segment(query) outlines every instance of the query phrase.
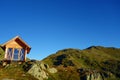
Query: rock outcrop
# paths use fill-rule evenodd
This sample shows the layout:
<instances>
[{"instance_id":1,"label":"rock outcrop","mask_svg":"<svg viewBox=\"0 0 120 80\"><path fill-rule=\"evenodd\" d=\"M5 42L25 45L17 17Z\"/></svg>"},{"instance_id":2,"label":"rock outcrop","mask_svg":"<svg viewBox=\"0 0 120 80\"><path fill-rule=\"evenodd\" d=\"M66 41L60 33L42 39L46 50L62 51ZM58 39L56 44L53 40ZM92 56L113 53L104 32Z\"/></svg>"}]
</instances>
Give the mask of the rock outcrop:
<instances>
[{"instance_id":1,"label":"rock outcrop","mask_svg":"<svg viewBox=\"0 0 120 80\"><path fill-rule=\"evenodd\" d=\"M50 72L51 74L54 73L58 72L56 71L58 70L54 68L50 68L49 65L42 63L34 63L33 65L32 63L30 70L29 68L28 73L32 75L39 80L41 80L48 79L49 75Z\"/></svg>"},{"instance_id":2,"label":"rock outcrop","mask_svg":"<svg viewBox=\"0 0 120 80\"><path fill-rule=\"evenodd\" d=\"M87 79L85 80L104 80L101 74L99 73L94 73L90 74L90 73L87 75L86 76Z\"/></svg>"},{"instance_id":3,"label":"rock outcrop","mask_svg":"<svg viewBox=\"0 0 120 80\"><path fill-rule=\"evenodd\" d=\"M103 75L99 72L95 70L87 69L78 69L78 71L80 75L80 80L104 80L104 79Z\"/></svg>"}]
</instances>

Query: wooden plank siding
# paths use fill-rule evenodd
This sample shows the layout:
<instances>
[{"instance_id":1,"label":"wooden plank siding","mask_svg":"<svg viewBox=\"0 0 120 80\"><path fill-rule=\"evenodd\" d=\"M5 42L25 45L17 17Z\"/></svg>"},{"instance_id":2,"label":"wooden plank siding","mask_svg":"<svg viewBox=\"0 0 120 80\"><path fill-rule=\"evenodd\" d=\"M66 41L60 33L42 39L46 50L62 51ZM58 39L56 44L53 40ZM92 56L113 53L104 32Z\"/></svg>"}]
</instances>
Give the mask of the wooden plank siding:
<instances>
[{"instance_id":1,"label":"wooden plank siding","mask_svg":"<svg viewBox=\"0 0 120 80\"><path fill-rule=\"evenodd\" d=\"M16 36L16 37L3 44L2 46L5 50L5 55L4 56L5 60L7 60L14 61L12 60L21 61L26 61L26 55L30 52L31 48L28 44L27 44L18 36Z\"/></svg>"}]
</instances>

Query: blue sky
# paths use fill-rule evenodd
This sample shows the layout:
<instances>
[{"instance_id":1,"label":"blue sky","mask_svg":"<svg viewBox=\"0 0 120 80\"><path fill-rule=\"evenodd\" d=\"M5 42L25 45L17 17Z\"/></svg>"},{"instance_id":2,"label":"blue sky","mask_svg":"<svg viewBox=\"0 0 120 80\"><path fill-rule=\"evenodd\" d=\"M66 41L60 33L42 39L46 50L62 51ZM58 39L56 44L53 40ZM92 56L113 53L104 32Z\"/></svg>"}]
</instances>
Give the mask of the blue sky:
<instances>
[{"instance_id":1,"label":"blue sky","mask_svg":"<svg viewBox=\"0 0 120 80\"><path fill-rule=\"evenodd\" d=\"M95 45L99 45L109 47L115 47L120 48L120 1L118 0L0 0L0 42L1 44L14 37L17 35L21 36L21 38L27 42L32 48L30 54L27 56L32 59L36 59L40 60L59 50L66 48L73 48L84 49L90 46Z\"/></svg>"}]
</instances>

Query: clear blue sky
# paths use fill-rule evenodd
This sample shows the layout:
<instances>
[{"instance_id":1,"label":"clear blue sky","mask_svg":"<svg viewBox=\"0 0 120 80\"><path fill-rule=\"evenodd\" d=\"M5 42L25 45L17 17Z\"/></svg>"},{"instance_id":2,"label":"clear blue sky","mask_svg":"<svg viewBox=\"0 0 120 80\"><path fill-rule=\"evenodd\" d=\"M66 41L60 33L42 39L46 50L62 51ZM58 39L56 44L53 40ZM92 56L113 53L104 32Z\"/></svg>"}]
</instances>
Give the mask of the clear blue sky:
<instances>
[{"instance_id":1,"label":"clear blue sky","mask_svg":"<svg viewBox=\"0 0 120 80\"><path fill-rule=\"evenodd\" d=\"M40 60L57 51L66 48L76 48L83 49L93 45L99 45L109 47L115 47L120 48L120 0L0 0L0 43L3 43L8 40L16 36L17 35L21 36L23 40L25 40L32 48L30 54L27 56L32 59L36 59Z\"/></svg>"}]
</instances>

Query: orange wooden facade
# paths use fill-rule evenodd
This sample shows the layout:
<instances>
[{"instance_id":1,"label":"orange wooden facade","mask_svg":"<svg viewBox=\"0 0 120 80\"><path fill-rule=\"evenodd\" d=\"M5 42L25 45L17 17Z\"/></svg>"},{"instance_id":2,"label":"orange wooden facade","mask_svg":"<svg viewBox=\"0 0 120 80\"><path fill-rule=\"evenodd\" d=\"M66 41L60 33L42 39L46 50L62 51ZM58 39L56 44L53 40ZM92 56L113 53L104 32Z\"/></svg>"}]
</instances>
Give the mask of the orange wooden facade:
<instances>
[{"instance_id":1,"label":"orange wooden facade","mask_svg":"<svg viewBox=\"0 0 120 80\"><path fill-rule=\"evenodd\" d=\"M5 54L4 59L8 61L26 61L26 55L30 52L31 48L28 44L27 44L18 36L16 36L16 37L3 44L2 45L3 49L5 50Z\"/></svg>"}]
</instances>

